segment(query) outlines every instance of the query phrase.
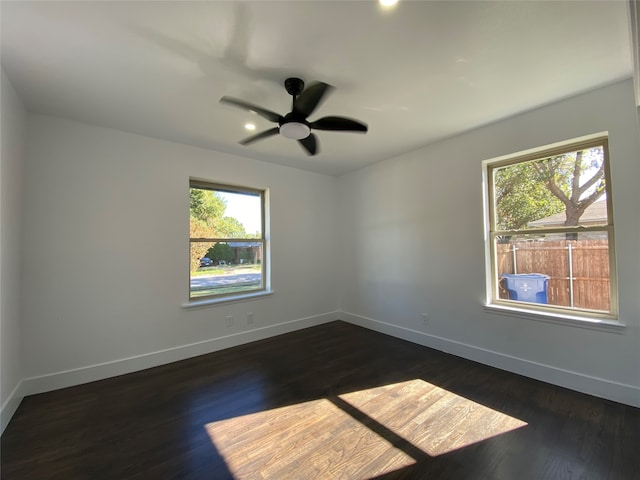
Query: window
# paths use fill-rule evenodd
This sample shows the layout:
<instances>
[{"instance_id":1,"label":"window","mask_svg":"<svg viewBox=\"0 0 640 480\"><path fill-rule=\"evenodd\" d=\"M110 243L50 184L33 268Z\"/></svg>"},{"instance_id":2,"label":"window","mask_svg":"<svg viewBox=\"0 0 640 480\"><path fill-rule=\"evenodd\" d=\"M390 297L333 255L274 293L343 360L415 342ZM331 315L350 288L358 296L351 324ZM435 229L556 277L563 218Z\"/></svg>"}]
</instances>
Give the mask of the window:
<instances>
[{"instance_id":1,"label":"window","mask_svg":"<svg viewBox=\"0 0 640 480\"><path fill-rule=\"evenodd\" d=\"M191 179L190 184L190 253L189 257L190 271L189 300L199 300L239 296L266 290L265 190L215 184Z\"/></svg>"},{"instance_id":2,"label":"window","mask_svg":"<svg viewBox=\"0 0 640 480\"><path fill-rule=\"evenodd\" d=\"M486 178L487 214L488 301L490 305L582 319L615 319L617 315L617 295L615 269L611 191L608 161L608 141L606 135L601 134L484 162Z\"/></svg>"}]
</instances>

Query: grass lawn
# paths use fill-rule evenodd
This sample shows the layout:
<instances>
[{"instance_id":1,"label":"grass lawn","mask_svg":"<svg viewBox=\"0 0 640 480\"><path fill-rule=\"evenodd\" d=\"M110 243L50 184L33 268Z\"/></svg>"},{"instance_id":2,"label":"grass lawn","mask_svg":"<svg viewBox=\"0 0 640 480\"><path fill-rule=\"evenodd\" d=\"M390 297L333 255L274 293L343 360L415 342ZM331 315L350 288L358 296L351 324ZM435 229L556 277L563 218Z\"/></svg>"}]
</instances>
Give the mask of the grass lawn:
<instances>
[{"instance_id":1,"label":"grass lawn","mask_svg":"<svg viewBox=\"0 0 640 480\"><path fill-rule=\"evenodd\" d=\"M194 298L211 295L219 295L232 293L249 292L260 289L260 285L253 285L249 286L244 284L240 284L236 285L231 285L200 289L192 291L191 294L192 298Z\"/></svg>"}]
</instances>

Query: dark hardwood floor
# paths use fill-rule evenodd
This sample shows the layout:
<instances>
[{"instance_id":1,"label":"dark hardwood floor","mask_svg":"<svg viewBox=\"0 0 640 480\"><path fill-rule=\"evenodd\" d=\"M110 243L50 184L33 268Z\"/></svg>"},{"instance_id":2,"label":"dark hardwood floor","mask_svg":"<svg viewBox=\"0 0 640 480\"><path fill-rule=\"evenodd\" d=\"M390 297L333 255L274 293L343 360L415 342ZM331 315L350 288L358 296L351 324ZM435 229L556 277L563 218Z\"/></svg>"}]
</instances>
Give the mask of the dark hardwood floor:
<instances>
[{"instance_id":1,"label":"dark hardwood floor","mask_svg":"<svg viewBox=\"0 0 640 480\"><path fill-rule=\"evenodd\" d=\"M539 382L455 357L342 322L332 323L127 375L25 398L1 438L1 479L264 479L519 479L640 479L640 410Z\"/></svg>"}]
</instances>

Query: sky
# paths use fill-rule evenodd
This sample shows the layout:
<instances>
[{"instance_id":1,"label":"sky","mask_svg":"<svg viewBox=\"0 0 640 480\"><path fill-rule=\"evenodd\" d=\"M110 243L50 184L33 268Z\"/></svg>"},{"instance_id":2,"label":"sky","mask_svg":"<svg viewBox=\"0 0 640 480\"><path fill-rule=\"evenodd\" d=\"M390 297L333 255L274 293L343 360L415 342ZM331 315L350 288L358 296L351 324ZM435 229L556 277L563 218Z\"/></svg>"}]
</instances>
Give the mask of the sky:
<instances>
[{"instance_id":1,"label":"sky","mask_svg":"<svg viewBox=\"0 0 640 480\"><path fill-rule=\"evenodd\" d=\"M225 216L234 217L244 225L246 232L252 234L261 231L260 206L260 197L224 192L219 192L219 194L226 202L226 207Z\"/></svg>"}]
</instances>

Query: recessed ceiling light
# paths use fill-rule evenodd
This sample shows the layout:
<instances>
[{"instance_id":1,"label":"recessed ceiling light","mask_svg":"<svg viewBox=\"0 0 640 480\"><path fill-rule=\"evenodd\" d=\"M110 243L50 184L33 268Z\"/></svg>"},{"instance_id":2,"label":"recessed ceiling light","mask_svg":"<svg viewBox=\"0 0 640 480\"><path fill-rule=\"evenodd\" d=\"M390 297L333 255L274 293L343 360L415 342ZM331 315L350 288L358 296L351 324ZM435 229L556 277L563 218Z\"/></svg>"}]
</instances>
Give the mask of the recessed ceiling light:
<instances>
[{"instance_id":1,"label":"recessed ceiling light","mask_svg":"<svg viewBox=\"0 0 640 480\"><path fill-rule=\"evenodd\" d=\"M398 0L379 0L379 4L384 8L390 8L394 6L398 3Z\"/></svg>"},{"instance_id":2,"label":"recessed ceiling light","mask_svg":"<svg viewBox=\"0 0 640 480\"><path fill-rule=\"evenodd\" d=\"M251 123L247 123L246 125L245 123L245 129L248 130L252 131L256 129L256 127L255 125Z\"/></svg>"}]
</instances>

